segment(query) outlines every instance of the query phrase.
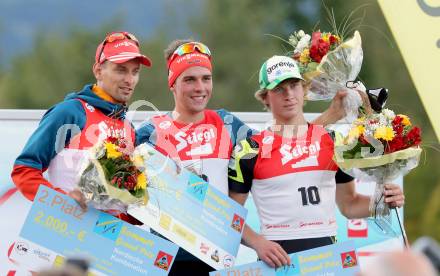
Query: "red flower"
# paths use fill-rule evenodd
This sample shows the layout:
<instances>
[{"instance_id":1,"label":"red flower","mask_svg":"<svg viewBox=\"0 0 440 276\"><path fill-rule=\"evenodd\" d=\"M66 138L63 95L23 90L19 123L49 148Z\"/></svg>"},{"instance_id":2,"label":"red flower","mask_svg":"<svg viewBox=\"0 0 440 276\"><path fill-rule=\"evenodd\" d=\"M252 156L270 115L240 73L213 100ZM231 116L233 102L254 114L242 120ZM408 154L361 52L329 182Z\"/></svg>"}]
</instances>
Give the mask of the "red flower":
<instances>
[{"instance_id":1,"label":"red flower","mask_svg":"<svg viewBox=\"0 0 440 276\"><path fill-rule=\"evenodd\" d=\"M413 127L408 133L406 137L407 141L407 143L411 146L416 146L420 144L421 142L421 132L420 128L416 127Z\"/></svg>"},{"instance_id":2,"label":"red flower","mask_svg":"<svg viewBox=\"0 0 440 276\"><path fill-rule=\"evenodd\" d=\"M322 58L324 56L328 53L330 46L330 44L329 43L324 41L323 39L319 39L318 42L319 42L318 45L318 51Z\"/></svg>"},{"instance_id":3,"label":"red flower","mask_svg":"<svg viewBox=\"0 0 440 276\"><path fill-rule=\"evenodd\" d=\"M328 53L330 45L326 42L325 42L321 39L320 39L318 44L316 45L312 45L310 49L310 57L317 62L321 62L322 58Z\"/></svg>"},{"instance_id":4,"label":"red flower","mask_svg":"<svg viewBox=\"0 0 440 276\"><path fill-rule=\"evenodd\" d=\"M396 115L392 122L393 127L395 125L401 125L403 121L403 118L397 115Z\"/></svg>"},{"instance_id":5,"label":"red flower","mask_svg":"<svg viewBox=\"0 0 440 276\"><path fill-rule=\"evenodd\" d=\"M323 56L320 52L320 48L321 32L316 32L312 33L312 38L310 50L310 57L314 60L319 63L321 60Z\"/></svg>"},{"instance_id":6,"label":"red flower","mask_svg":"<svg viewBox=\"0 0 440 276\"><path fill-rule=\"evenodd\" d=\"M124 187L125 186L127 190L133 190L136 185L136 179L133 175L129 175L126 179L124 183Z\"/></svg>"},{"instance_id":7,"label":"red flower","mask_svg":"<svg viewBox=\"0 0 440 276\"><path fill-rule=\"evenodd\" d=\"M401 136L403 133L403 129L404 129L402 125L393 125L393 129L395 132L397 136Z\"/></svg>"},{"instance_id":8,"label":"red flower","mask_svg":"<svg viewBox=\"0 0 440 276\"><path fill-rule=\"evenodd\" d=\"M329 41L331 45L332 45L338 42L338 39L333 35L332 34L329 38Z\"/></svg>"},{"instance_id":9,"label":"red flower","mask_svg":"<svg viewBox=\"0 0 440 276\"><path fill-rule=\"evenodd\" d=\"M387 152L385 153L390 153L407 148L408 147L403 137L401 136L395 136L395 137L393 140L389 142L385 150Z\"/></svg>"},{"instance_id":10,"label":"red flower","mask_svg":"<svg viewBox=\"0 0 440 276\"><path fill-rule=\"evenodd\" d=\"M319 63L320 61L321 63L322 56L319 54L318 47L317 45L312 45L314 46L311 46L309 55L310 55L311 58L315 61Z\"/></svg>"},{"instance_id":11,"label":"red flower","mask_svg":"<svg viewBox=\"0 0 440 276\"><path fill-rule=\"evenodd\" d=\"M118 139L116 137L110 136L108 137L107 137L106 141L110 143L116 144L117 146Z\"/></svg>"},{"instance_id":12,"label":"red flower","mask_svg":"<svg viewBox=\"0 0 440 276\"><path fill-rule=\"evenodd\" d=\"M393 120L392 123L393 130L396 132L396 135L401 136L403 133L404 127L402 123L403 122L403 118L397 115Z\"/></svg>"},{"instance_id":13,"label":"red flower","mask_svg":"<svg viewBox=\"0 0 440 276\"><path fill-rule=\"evenodd\" d=\"M117 176L114 176L111 180L111 184L114 186L118 187L119 189L122 185L122 178Z\"/></svg>"},{"instance_id":14,"label":"red flower","mask_svg":"<svg viewBox=\"0 0 440 276\"><path fill-rule=\"evenodd\" d=\"M318 44L318 40L321 39L321 32L313 32L312 35L312 40L311 45L314 46L312 45L316 45Z\"/></svg>"}]
</instances>

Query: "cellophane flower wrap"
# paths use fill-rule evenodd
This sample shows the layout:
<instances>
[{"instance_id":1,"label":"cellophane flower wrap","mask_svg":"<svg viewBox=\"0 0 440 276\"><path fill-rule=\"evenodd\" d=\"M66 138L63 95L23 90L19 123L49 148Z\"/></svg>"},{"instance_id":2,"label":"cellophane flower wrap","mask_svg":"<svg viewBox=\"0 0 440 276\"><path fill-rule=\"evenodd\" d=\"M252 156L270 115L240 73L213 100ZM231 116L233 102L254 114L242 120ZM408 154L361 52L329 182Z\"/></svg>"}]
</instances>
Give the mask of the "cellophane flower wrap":
<instances>
[{"instance_id":1,"label":"cellophane flower wrap","mask_svg":"<svg viewBox=\"0 0 440 276\"><path fill-rule=\"evenodd\" d=\"M294 49L288 53L298 62L301 73L309 87L306 97L307 100L315 101L320 100L330 100L336 95L337 91L343 89L348 90L348 94L344 99L344 107L347 115L347 119L351 122L358 117L358 109L362 104L362 99L358 93L346 84L355 81L360 71L363 59L363 55L361 37L358 31L355 31L353 37L345 41L337 35L327 32L314 32L310 35L301 30L290 35L288 42Z\"/></svg>"},{"instance_id":2,"label":"cellophane flower wrap","mask_svg":"<svg viewBox=\"0 0 440 276\"><path fill-rule=\"evenodd\" d=\"M391 227L391 219L389 206L384 201L384 184L393 180L401 174L405 174L418 165L421 150L420 146L421 140L421 133L420 128L412 125L408 116L401 114L397 115L392 111L388 109L383 109L381 113L374 113L361 117L354 121L348 133L344 138L342 135L337 136L335 146L335 161L342 170L352 176L360 180L377 182L376 187L373 197L370 202L370 211L381 227L385 231Z\"/></svg>"},{"instance_id":3,"label":"cellophane flower wrap","mask_svg":"<svg viewBox=\"0 0 440 276\"><path fill-rule=\"evenodd\" d=\"M149 157L149 152L142 145L134 149L131 143L127 143L124 139L110 137L95 144L90 150L90 156L82 171L78 185L79 188L85 196L87 200L91 201L95 208L103 210L109 210L119 212L126 212L128 205L140 205L147 204L148 200L148 193L147 191L148 179L144 164L144 159Z\"/></svg>"}]
</instances>

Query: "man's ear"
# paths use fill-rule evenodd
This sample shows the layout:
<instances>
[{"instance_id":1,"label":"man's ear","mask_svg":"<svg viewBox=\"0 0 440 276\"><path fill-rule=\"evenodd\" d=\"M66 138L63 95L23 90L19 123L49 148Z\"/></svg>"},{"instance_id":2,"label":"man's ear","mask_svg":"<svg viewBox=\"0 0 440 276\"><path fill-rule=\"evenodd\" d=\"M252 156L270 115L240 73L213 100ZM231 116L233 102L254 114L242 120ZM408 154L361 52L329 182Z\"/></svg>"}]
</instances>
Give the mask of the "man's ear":
<instances>
[{"instance_id":1,"label":"man's ear","mask_svg":"<svg viewBox=\"0 0 440 276\"><path fill-rule=\"evenodd\" d=\"M96 79L97 80L99 81L101 79L102 65L103 64L95 63L92 68L93 73Z\"/></svg>"},{"instance_id":2,"label":"man's ear","mask_svg":"<svg viewBox=\"0 0 440 276\"><path fill-rule=\"evenodd\" d=\"M268 99L267 98L268 92L265 93L261 95L264 105L265 104L268 108L269 106Z\"/></svg>"},{"instance_id":3,"label":"man's ear","mask_svg":"<svg viewBox=\"0 0 440 276\"><path fill-rule=\"evenodd\" d=\"M172 93L175 94L175 83L169 88Z\"/></svg>"}]
</instances>

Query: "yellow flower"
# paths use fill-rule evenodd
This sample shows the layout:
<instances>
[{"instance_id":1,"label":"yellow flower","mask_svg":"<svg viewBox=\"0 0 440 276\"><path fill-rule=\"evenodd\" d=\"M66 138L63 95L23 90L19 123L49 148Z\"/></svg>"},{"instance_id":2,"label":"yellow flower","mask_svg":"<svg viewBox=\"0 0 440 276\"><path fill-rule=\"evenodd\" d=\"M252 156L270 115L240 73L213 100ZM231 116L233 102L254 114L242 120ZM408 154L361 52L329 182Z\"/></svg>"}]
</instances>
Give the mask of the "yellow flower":
<instances>
[{"instance_id":1,"label":"yellow flower","mask_svg":"<svg viewBox=\"0 0 440 276\"><path fill-rule=\"evenodd\" d=\"M135 187L135 190L139 190L140 189L145 190L147 185L147 181L146 177L144 173L142 173L138 175L137 179L137 183Z\"/></svg>"},{"instance_id":2,"label":"yellow flower","mask_svg":"<svg viewBox=\"0 0 440 276\"><path fill-rule=\"evenodd\" d=\"M144 160L142 156L140 155L135 155L132 159L133 164L137 167L139 168L144 167Z\"/></svg>"},{"instance_id":3,"label":"yellow flower","mask_svg":"<svg viewBox=\"0 0 440 276\"><path fill-rule=\"evenodd\" d=\"M401 114L397 115L403 119L402 122L402 124L405 126L411 126L411 123L409 117L405 115Z\"/></svg>"},{"instance_id":4,"label":"yellow flower","mask_svg":"<svg viewBox=\"0 0 440 276\"><path fill-rule=\"evenodd\" d=\"M366 128L362 125L358 125L357 128L359 135L359 136L364 133L365 129Z\"/></svg>"},{"instance_id":5,"label":"yellow flower","mask_svg":"<svg viewBox=\"0 0 440 276\"><path fill-rule=\"evenodd\" d=\"M359 125L355 127L351 128L348 135L346 139L345 140L345 144L351 144L354 140L358 139L360 135L364 133L365 129L364 126L360 125Z\"/></svg>"},{"instance_id":6,"label":"yellow flower","mask_svg":"<svg viewBox=\"0 0 440 276\"><path fill-rule=\"evenodd\" d=\"M365 116L362 117L358 118L357 118L355 122L358 124L363 124L365 121Z\"/></svg>"},{"instance_id":7,"label":"yellow flower","mask_svg":"<svg viewBox=\"0 0 440 276\"><path fill-rule=\"evenodd\" d=\"M330 36L332 34L328 33L324 33L322 36L323 41L327 42L328 44Z\"/></svg>"},{"instance_id":8,"label":"yellow flower","mask_svg":"<svg viewBox=\"0 0 440 276\"><path fill-rule=\"evenodd\" d=\"M309 53L310 53L308 48L307 48L303 50L300 56L299 61L304 64L308 63L310 59L309 57Z\"/></svg>"},{"instance_id":9,"label":"yellow flower","mask_svg":"<svg viewBox=\"0 0 440 276\"><path fill-rule=\"evenodd\" d=\"M115 159L121 156L122 156L122 152L118 151L118 147L115 144L107 142L108 143L105 143L106 152L107 154L107 158L111 159Z\"/></svg>"},{"instance_id":10,"label":"yellow flower","mask_svg":"<svg viewBox=\"0 0 440 276\"><path fill-rule=\"evenodd\" d=\"M381 139L387 141L391 141L394 137L395 135L393 129L390 127L382 126L377 128L374 134L374 138L379 139Z\"/></svg>"}]
</instances>

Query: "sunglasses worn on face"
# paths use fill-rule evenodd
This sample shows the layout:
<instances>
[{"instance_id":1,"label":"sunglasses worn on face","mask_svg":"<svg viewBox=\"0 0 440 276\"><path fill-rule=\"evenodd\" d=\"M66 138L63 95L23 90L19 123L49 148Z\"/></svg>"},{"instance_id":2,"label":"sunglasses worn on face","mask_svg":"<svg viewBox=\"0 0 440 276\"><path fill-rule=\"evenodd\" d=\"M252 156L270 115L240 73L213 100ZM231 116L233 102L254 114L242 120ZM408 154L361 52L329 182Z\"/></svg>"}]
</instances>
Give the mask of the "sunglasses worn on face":
<instances>
[{"instance_id":1,"label":"sunglasses worn on face","mask_svg":"<svg viewBox=\"0 0 440 276\"><path fill-rule=\"evenodd\" d=\"M137 38L132 34L127 32L114 32L116 33L112 33L107 36L102 43L101 51L100 52L99 56L99 60L101 63L101 58L106 44L109 43L111 43L118 40L123 40L127 38L135 42L138 47L139 47L139 42Z\"/></svg>"}]
</instances>

